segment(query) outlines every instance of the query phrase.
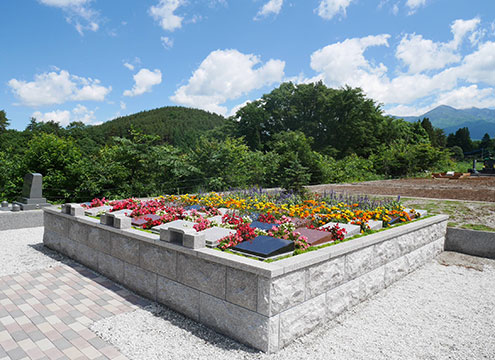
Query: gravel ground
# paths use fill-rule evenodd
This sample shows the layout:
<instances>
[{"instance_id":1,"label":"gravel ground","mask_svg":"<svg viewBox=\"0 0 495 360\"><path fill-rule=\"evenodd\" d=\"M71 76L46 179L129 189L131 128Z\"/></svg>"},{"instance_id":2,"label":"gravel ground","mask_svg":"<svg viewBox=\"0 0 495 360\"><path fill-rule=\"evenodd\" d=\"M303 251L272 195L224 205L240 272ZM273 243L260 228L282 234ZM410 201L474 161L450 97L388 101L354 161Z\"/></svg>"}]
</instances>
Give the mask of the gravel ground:
<instances>
[{"instance_id":1,"label":"gravel ground","mask_svg":"<svg viewBox=\"0 0 495 360\"><path fill-rule=\"evenodd\" d=\"M37 227L35 228L30 228L0 231L0 276L31 271L60 265L60 262L66 258L61 255L44 247L42 243L44 227Z\"/></svg>"},{"instance_id":2,"label":"gravel ground","mask_svg":"<svg viewBox=\"0 0 495 360\"><path fill-rule=\"evenodd\" d=\"M178 314L157 305L102 320L92 326L92 330L104 339L115 345L130 359L203 359L207 358L222 359L367 359L495 359L495 345L495 261L482 259L453 253L443 253L440 257L343 315L302 338L276 354L267 355L245 347L185 318Z\"/></svg>"},{"instance_id":3,"label":"gravel ground","mask_svg":"<svg viewBox=\"0 0 495 360\"><path fill-rule=\"evenodd\" d=\"M303 337L278 353L269 355L250 349L172 311L155 304L143 309L105 319L93 324L91 328L101 337L113 344L132 360L175 359L284 359L495 359L495 261L446 252L436 259L345 314ZM0 231L0 276L56 266L68 259L43 247L42 242L43 228Z\"/></svg>"}]
</instances>

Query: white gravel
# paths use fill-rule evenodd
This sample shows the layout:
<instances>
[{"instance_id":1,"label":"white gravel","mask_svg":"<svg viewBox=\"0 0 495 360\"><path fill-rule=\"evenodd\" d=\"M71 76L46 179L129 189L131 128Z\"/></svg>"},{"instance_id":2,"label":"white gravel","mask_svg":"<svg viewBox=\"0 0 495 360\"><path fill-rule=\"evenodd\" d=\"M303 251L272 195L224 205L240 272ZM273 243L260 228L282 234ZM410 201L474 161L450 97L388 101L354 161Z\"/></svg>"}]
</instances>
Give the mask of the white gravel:
<instances>
[{"instance_id":1,"label":"white gravel","mask_svg":"<svg viewBox=\"0 0 495 360\"><path fill-rule=\"evenodd\" d=\"M0 231L0 276L10 275L16 273L28 272L60 265L60 261L67 259L56 252L44 247L42 242L44 229L43 227L37 227L35 228L30 228Z\"/></svg>"},{"instance_id":2,"label":"white gravel","mask_svg":"<svg viewBox=\"0 0 495 360\"><path fill-rule=\"evenodd\" d=\"M94 324L92 328L99 336L113 344L131 359L233 359L405 359L495 359L495 261L482 259L451 253L443 253L440 257L343 315L302 338L276 354L267 355L248 348L216 333L176 313L155 304L147 308L105 319Z\"/></svg>"}]
</instances>

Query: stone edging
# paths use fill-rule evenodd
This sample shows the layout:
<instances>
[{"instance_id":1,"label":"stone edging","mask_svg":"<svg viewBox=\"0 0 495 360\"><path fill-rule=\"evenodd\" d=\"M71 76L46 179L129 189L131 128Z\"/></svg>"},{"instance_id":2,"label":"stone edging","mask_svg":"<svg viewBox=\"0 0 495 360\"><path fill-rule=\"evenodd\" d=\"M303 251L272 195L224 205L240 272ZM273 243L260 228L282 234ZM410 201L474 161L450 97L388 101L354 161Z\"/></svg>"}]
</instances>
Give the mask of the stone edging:
<instances>
[{"instance_id":1,"label":"stone edging","mask_svg":"<svg viewBox=\"0 0 495 360\"><path fill-rule=\"evenodd\" d=\"M9 211L0 211L0 231L17 229L26 228L39 227L43 226L43 212L40 208L39 210L31 210L15 212Z\"/></svg>"},{"instance_id":2,"label":"stone edging","mask_svg":"<svg viewBox=\"0 0 495 360\"><path fill-rule=\"evenodd\" d=\"M159 236L133 229L118 229L101 224L93 218L63 214L55 208L44 208L45 226L44 242L46 246L61 252L144 296L161 303L232 338L266 352L275 352L322 323L344 312L420 266L443 250L448 216L439 215L378 233L272 263L267 263L206 248L194 250L159 240Z\"/></svg>"},{"instance_id":3,"label":"stone edging","mask_svg":"<svg viewBox=\"0 0 495 360\"><path fill-rule=\"evenodd\" d=\"M452 228L448 228L446 237L445 248L446 251L453 251L466 254L471 255L493 259L495 259L495 232L478 231L466 229Z\"/></svg>"}]
</instances>

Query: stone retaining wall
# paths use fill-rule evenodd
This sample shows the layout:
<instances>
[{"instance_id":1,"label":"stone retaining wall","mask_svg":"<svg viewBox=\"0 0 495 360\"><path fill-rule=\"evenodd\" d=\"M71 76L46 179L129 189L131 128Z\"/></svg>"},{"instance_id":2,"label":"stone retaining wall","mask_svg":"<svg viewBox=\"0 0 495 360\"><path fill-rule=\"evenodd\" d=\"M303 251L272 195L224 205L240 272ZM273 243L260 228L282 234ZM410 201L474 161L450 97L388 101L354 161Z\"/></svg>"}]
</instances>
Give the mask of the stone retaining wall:
<instances>
[{"instance_id":1,"label":"stone retaining wall","mask_svg":"<svg viewBox=\"0 0 495 360\"><path fill-rule=\"evenodd\" d=\"M191 250L172 243L160 242L158 236L133 229L122 230L99 224L96 219L66 215L53 208L44 208L45 226L44 241L45 245L66 255L146 297L161 303L234 339L266 352L275 352L300 336L309 332L321 323L333 318L371 296L423 264L443 250L448 216L440 215L340 244L271 263L266 263L207 248Z\"/></svg>"},{"instance_id":2,"label":"stone retaining wall","mask_svg":"<svg viewBox=\"0 0 495 360\"><path fill-rule=\"evenodd\" d=\"M39 227L43 226L43 212L40 208L39 210L34 210L14 212L10 211L0 211L0 231L35 227Z\"/></svg>"},{"instance_id":3,"label":"stone retaining wall","mask_svg":"<svg viewBox=\"0 0 495 360\"><path fill-rule=\"evenodd\" d=\"M445 251L453 251L466 254L471 255L493 259L495 259L495 232L479 231L455 228L448 228L445 245Z\"/></svg>"}]
</instances>

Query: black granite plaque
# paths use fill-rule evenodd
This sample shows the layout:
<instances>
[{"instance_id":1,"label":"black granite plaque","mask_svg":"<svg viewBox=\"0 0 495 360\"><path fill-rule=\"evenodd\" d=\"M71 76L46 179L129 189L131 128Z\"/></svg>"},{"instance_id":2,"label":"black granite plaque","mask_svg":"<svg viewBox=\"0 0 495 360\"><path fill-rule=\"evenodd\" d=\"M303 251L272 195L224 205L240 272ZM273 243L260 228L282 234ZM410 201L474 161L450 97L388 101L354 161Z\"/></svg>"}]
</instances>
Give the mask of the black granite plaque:
<instances>
[{"instance_id":1,"label":"black granite plaque","mask_svg":"<svg viewBox=\"0 0 495 360\"><path fill-rule=\"evenodd\" d=\"M269 258L278 255L284 254L289 252L294 251L295 247L294 242L289 240L282 239L261 235L263 236L258 236L252 240L246 241L240 243L231 249L239 252L252 255L263 258Z\"/></svg>"},{"instance_id":2,"label":"black granite plaque","mask_svg":"<svg viewBox=\"0 0 495 360\"><path fill-rule=\"evenodd\" d=\"M274 226L278 228L278 224L269 223L265 223L257 221L253 221L250 225L251 228L253 228L267 231L272 229Z\"/></svg>"}]
</instances>

